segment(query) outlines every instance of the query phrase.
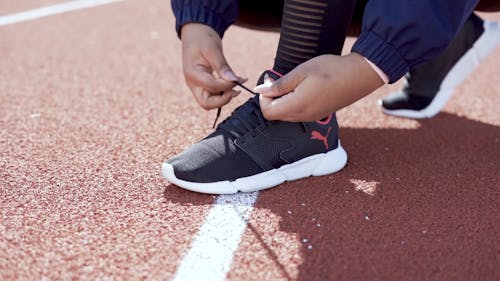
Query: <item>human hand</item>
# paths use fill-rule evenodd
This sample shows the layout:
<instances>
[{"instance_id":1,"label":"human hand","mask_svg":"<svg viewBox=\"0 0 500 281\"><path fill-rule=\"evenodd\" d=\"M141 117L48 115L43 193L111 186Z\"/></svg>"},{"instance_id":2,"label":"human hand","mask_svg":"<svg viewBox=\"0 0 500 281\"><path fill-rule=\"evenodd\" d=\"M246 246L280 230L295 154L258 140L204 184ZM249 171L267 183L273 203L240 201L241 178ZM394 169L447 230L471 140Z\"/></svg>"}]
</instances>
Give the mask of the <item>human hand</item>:
<instances>
[{"instance_id":1,"label":"human hand","mask_svg":"<svg viewBox=\"0 0 500 281\"><path fill-rule=\"evenodd\" d=\"M254 91L260 94L260 107L265 118L269 120L279 120L293 122L317 121L369 94L376 89L383 85L383 81L362 56L356 53L352 53L346 56L324 55L313 58L301 64L280 79L257 86Z\"/></svg>"},{"instance_id":2,"label":"human hand","mask_svg":"<svg viewBox=\"0 0 500 281\"><path fill-rule=\"evenodd\" d=\"M228 103L230 100L241 92L231 89L237 84L233 83L237 81L244 83L246 79L236 76L229 66L223 54L221 37L209 26L197 23L188 23L182 27L181 33L182 47L182 54L184 74L186 82L198 103L206 110L218 108Z\"/></svg>"}]
</instances>

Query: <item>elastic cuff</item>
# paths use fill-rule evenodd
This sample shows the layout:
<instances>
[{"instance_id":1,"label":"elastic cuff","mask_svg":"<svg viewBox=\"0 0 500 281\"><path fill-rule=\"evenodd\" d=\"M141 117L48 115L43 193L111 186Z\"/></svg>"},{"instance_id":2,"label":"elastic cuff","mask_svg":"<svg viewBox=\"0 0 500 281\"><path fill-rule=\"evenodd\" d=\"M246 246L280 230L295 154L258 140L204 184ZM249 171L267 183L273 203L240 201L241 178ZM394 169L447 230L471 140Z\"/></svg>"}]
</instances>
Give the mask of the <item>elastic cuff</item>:
<instances>
[{"instance_id":1,"label":"elastic cuff","mask_svg":"<svg viewBox=\"0 0 500 281\"><path fill-rule=\"evenodd\" d=\"M175 11L176 25L176 29L178 37L181 38L181 29L183 25L191 22L204 24L211 27L218 33L221 38L223 37L224 33L227 29L233 22L225 21L223 16L217 13L206 7L198 5L193 5L188 1L180 10Z\"/></svg>"},{"instance_id":2,"label":"elastic cuff","mask_svg":"<svg viewBox=\"0 0 500 281\"><path fill-rule=\"evenodd\" d=\"M404 59L394 47L372 32L364 31L354 44L351 51L362 55L374 64L387 75L389 79L389 83L394 83L406 74L409 70L409 66L405 59Z\"/></svg>"}]
</instances>

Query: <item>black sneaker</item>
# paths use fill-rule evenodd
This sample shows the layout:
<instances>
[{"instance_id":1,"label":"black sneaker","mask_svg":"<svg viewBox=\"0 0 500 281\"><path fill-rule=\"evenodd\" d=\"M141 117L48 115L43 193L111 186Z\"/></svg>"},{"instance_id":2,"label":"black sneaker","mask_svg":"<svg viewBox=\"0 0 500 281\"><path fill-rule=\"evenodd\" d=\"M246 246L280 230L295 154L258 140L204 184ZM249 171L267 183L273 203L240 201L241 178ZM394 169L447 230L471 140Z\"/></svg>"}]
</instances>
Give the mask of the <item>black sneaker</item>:
<instances>
[{"instance_id":1,"label":"black sneaker","mask_svg":"<svg viewBox=\"0 0 500 281\"><path fill-rule=\"evenodd\" d=\"M493 51L500 41L500 30L498 23L484 21L474 14L472 14L445 51L432 61L419 65L411 69L409 74L405 75L405 85L401 92L393 93L379 101L384 113L397 116L416 119L433 117L440 112L453 93L455 89L473 70L483 60Z\"/></svg>"},{"instance_id":2,"label":"black sneaker","mask_svg":"<svg viewBox=\"0 0 500 281\"><path fill-rule=\"evenodd\" d=\"M338 126L335 114L316 122L303 122L297 123L277 121L269 121L264 118L259 106L259 96L255 95L231 114L226 120L219 124L214 132L185 151L163 163L162 170L163 176L172 183L180 187L197 192L213 194L226 194L255 191L270 188L285 182L311 176L319 176L333 173L339 171L346 165L347 156L338 139ZM265 76L275 79L279 76L275 73L267 70L261 77L258 84L262 84Z\"/></svg>"}]
</instances>

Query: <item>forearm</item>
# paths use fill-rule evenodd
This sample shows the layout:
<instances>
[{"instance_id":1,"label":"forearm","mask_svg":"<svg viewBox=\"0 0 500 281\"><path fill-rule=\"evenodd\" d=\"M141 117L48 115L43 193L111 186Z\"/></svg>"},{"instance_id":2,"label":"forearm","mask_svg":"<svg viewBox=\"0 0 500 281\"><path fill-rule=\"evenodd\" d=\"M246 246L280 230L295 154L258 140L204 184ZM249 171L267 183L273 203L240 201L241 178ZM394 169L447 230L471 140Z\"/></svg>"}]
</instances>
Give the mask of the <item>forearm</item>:
<instances>
[{"instance_id":1,"label":"forearm","mask_svg":"<svg viewBox=\"0 0 500 281\"><path fill-rule=\"evenodd\" d=\"M360 54L352 53L345 56L332 56L331 68L330 72L332 73L327 89L329 90L324 92L326 93L330 92L331 108L332 113L352 104L358 100L368 95L383 85L384 83L378 74Z\"/></svg>"}]
</instances>

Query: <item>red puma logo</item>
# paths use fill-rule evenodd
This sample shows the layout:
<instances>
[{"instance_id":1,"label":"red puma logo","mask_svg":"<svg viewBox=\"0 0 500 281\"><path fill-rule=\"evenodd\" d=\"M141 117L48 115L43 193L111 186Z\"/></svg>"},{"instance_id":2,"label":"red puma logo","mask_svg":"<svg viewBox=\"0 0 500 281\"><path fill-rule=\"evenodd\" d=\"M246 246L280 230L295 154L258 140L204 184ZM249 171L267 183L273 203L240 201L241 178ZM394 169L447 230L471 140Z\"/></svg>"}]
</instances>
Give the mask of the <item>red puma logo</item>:
<instances>
[{"instance_id":1,"label":"red puma logo","mask_svg":"<svg viewBox=\"0 0 500 281\"><path fill-rule=\"evenodd\" d=\"M322 141L324 144L327 151L329 148L328 140L328 136L330 133L332 128L329 126L328 130L326 135L323 136L320 132L316 131L312 131L311 134L311 139L314 139ZM322 120L316 121L316 123L321 125L325 125L329 124L333 117L333 114L332 114L329 116L324 120Z\"/></svg>"},{"instance_id":2,"label":"red puma logo","mask_svg":"<svg viewBox=\"0 0 500 281\"><path fill-rule=\"evenodd\" d=\"M322 141L324 144L327 151L329 148L328 140L328 136L330 133L332 128L330 127L329 127L327 132L326 135L323 136L320 132L316 131L312 131L311 134L311 139L314 139Z\"/></svg>"}]
</instances>

